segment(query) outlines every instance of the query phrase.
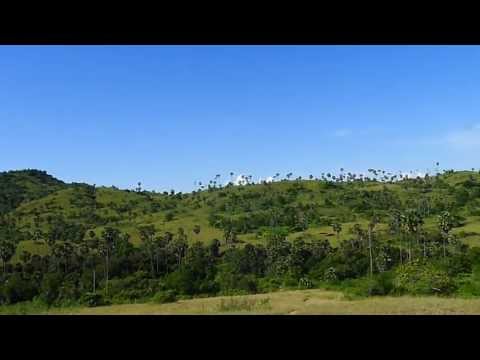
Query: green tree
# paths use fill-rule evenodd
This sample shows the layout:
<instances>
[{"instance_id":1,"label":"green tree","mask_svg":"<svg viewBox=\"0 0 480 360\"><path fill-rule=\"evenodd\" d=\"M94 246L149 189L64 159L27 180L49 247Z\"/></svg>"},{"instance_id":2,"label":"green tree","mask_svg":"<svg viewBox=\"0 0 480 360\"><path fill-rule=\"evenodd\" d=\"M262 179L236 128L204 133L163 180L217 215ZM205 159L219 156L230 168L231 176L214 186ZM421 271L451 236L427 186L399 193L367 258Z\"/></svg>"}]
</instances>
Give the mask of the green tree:
<instances>
[{"instance_id":1,"label":"green tree","mask_svg":"<svg viewBox=\"0 0 480 360\"><path fill-rule=\"evenodd\" d=\"M336 234L337 238L337 241L339 241L339 237L342 230L342 225L339 223L332 223L332 225L331 225L333 230Z\"/></svg>"},{"instance_id":2,"label":"green tree","mask_svg":"<svg viewBox=\"0 0 480 360\"><path fill-rule=\"evenodd\" d=\"M197 236L197 238L200 232L201 232L201 228L200 225L196 225L193 227L193 231Z\"/></svg>"},{"instance_id":3,"label":"green tree","mask_svg":"<svg viewBox=\"0 0 480 360\"><path fill-rule=\"evenodd\" d=\"M411 261L413 257L412 254L412 238L415 237L417 241L417 246L419 243L419 235L420 229L423 224L423 219L420 214L417 210L410 209L405 213L404 218L404 223L406 230L409 235L408 250L409 257L409 261Z\"/></svg>"},{"instance_id":4,"label":"green tree","mask_svg":"<svg viewBox=\"0 0 480 360\"><path fill-rule=\"evenodd\" d=\"M6 266L15 253L16 249L16 245L15 242L9 239L0 239L0 259L2 260L3 266L3 273L5 274L6 270Z\"/></svg>"},{"instance_id":5,"label":"green tree","mask_svg":"<svg viewBox=\"0 0 480 360\"><path fill-rule=\"evenodd\" d=\"M154 260L156 252L156 247L157 245L155 241L156 231L155 227L152 225L146 225L148 226L143 226L138 229L142 243L143 247L145 250L149 258L151 274L153 276L155 276Z\"/></svg>"},{"instance_id":6,"label":"green tree","mask_svg":"<svg viewBox=\"0 0 480 360\"><path fill-rule=\"evenodd\" d=\"M442 236L443 244L443 256L445 259L446 255L446 251L447 243L451 229L453 228L454 222L453 216L448 211L444 211L439 215L438 220L438 226L440 230Z\"/></svg>"},{"instance_id":7,"label":"green tree","mask_svg":"<svg viewBox=\"0 0 480 360\"><path fill-rule=\"evenodd\" d=\"M100 251L104 257L105 261L105 279L106 281L105 292L108 296L109 282L109 269L111 257L120 234L119 230L111 227L107 227L101 234Z\"/></svg>"}]
</instances>

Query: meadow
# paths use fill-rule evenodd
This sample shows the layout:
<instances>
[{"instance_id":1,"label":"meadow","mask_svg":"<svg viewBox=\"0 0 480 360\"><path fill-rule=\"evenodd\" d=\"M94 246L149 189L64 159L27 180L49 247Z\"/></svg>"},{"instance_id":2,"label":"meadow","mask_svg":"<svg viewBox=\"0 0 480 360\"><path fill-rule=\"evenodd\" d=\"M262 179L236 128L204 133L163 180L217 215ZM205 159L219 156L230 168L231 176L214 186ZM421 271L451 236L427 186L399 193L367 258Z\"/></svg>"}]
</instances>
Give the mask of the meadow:
<instances>
[{"instance_id":1,"label":"meadow","mask_svg":"<svg viewBox=\"0 0 480 360\"><path fill-rule=\"evenodd\" d=\"M240 315L244 314L253 315L457 315L480 314L480 299L444 298L432 296L426 297L403 296L399 297L373 297L358 299L350 299L340 292L316 289L314 290L280 291L273 293L242 296L219 297L182 300L172 303L165 304L145 303L123 304L91 308L85 307L59 308L47 309L40 307L21 305L0 307L0 314L17 314L86 315Z\"/></svg>"}]
</instances>

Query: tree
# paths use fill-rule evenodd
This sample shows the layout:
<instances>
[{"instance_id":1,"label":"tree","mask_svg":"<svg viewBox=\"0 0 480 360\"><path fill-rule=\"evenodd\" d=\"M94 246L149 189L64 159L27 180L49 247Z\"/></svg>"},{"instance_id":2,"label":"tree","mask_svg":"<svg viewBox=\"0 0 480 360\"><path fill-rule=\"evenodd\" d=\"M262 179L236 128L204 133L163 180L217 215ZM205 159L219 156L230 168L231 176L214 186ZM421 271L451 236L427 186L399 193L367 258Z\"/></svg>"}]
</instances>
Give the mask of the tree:
<instances>
[{"instance_id":1,"label":"tree","mask_svg":"<svg viewBox=\"0 0 480 360\"><path fill-rule=\"evenodd\" d=\"M16 250L16 246L15 242L9 239L5 239L1 238L0 241L0 259L2 260L3 266L3 272L5 275L6 271L6 265L14 255Z\"/></svg>"},{"instance_id":2,"label":"tree","mask_svg":"<svg viewBox=\"0 0 480 360\"><path fill-rule=\"evenodd\" d=\"M358 243L363 249L364 244L364 240L365 232L361 227L359 223L353 225L352 232L357 238Z\"/></svg>"},{"instance_id":3,"label":"tree","mask_svg":"<svg viewBox=\"0 0 480 360\"><path fill-rule=\"evenodd\" d=\"M379 221L378 217L374 215L371 220L368 226L368 234L369 250L370 270L370 277L373 277L373 238L373 233L377 224Z\"/></svg>"},{"instance_id":4,"label":"tree","mask_svg":"<svg viewBox=\"0 0 480 360\"><path fill-rule=\"evenodd\" d=\"M400 236L399 251L400 259L400 263L403 263L403 256L402 252L403 240L403 220L402 213L398 210L394 210L391 215L391 220L389 224L390 232L396 235L402 234L401 238Z\"/></svg>"},{"instance_id":5,"label":"tree","mask_svg":"<svg viewBox=\"0 0 480 360\"><path fill-rule=\"evenodd\" d=\"M193 232L198 236L201 230L201 229L200 225L195 225L193 228Z\"/></svg>"},{"instance_id":6,"label":"tree","mask_svg":"<svg viewBox=\"0 0 480 360\"><path fill-rule=\"evenodd\" d=\"M181 267L180 266L184 257L185 257L188 246L187 239L184 229L180 227L177 232L176 236L173 237L173 240L168 243L168 249L169 253L173 255L176 260L177 267Z\"/></svg>"},{"instance_id":7,"label":"tree","mask_svg":"<svg viewBox=\"0 0 480 360\"><path fill-rule=\"evenodd\" d=\"M156 245L155 241L156 231L155 227L152 225L146 225L148 226L143 226L138 229L142 243L143 247L147 253L149 258L150 263L151 275L153 276L155 275L154 264L154 259L156 251Z\"/></svg>"},{"instance_id":8,"label":"tree","mask_svg":"<svg viewBox=\"0 0 480 360\"><path fill-rule=\"evenodd\" d=\"M438 225L440 229L443 241L443 256L445 259L446 255L446 248L447 242L449 235L450 232L453 227L454 221L453 216L448 211L444 211L439 215L438 220Z\"/></svg>"},{"instance_id":9,"label":"tree","mask_svg":"<svg viewBox=\"0 0 480 360\"><path fill-rule=\"evenodd\" d=\"M409 261L411 261L413 257L412 256L412 237L415 237L417 241L417 246L419 243L419 236L420 228L423 224L423 220L420 214L417 210L411 209L407 210L403 217L403 220L406 232L409 234L408 239L409 239L408 244L408 251Z\"/></svg>"},{"instance_id":10,"label":"tree","mask_svg":"<svg viewBox=\"0 0 480 360\"><path fill-rule=\"evenodd\" d=\"M117 241L120 233L119 230L111 227L107 227L102 233L101 237L100 250L105 259L105 274L106 284L105 291L108 296L109 274L109 269L111 256L115 248L116 241Z\"/></svg>"},{"instance_id":11,"label":"tree","mask_svg":"<svg viewBox=\"0 0 480 360\"><path fill-rule=\"evenodd\" d=\"M25 264L29 263L32 257L32 255L29 251L23 250L19 257L21 261Z\"/></svg>"},{"instance_id":12,"label":"tree","mask_svg":"<svg viewBox=\"0 0 480 360\"><path fill-rule=\"evenodd\" d=\"M15 253L20 235L16 227L15 220L4 217L0 217L0 258L3 264L3 273L7 272L6 271L7 264Z\"/></svg>"},{"instance_id":13,"label":"tree","mask_svg":"<svg viewBox=\"0 0 480 360\"><path fill-rule=\"evenodd\" d=\"M339 236L342 230L342 225L339 223L332 223L332 225L331 225L334 232L336 233L337 237L337 241L339 241Z\"/></svg>"},{"instance_id":14,"label":"tree","mask_svg":"<svg viewBox=\"0 0 480 360\"><path fill-rule=\"evenodd\" d=\"M87 245L87 262L88 266L92 268L92 289L94 294L96 294L96 267L100 254L99 241L94 232L90 230L89 237L86 243Z\"/></svg>"}]
</instances>

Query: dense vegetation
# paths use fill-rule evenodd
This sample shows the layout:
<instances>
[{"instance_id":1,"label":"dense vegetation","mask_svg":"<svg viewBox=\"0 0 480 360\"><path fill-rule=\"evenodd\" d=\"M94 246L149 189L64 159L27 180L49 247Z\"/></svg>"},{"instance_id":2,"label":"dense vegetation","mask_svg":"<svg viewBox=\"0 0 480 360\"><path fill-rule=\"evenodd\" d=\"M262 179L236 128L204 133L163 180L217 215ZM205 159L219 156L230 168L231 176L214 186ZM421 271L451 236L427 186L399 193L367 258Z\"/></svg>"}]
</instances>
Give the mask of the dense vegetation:
<instances>
[{"instance_id":1,"label":"dense vegetation","mask_svg":"<svg viewBox=\"0 0 480 360\"><path fill-rule=\"evenodd\" d=\"M10 304L32 300L55 306L83 303L91 306L145 300L168 302L184 297L258 293L284 288L316 288L339 289L356 296L408 294L480 296L480 248L476 247L480 238L480 174L474 171L436 173L432 176L412 178L370 168L368 177L342 171L338 175L322 174L319 178L293 179L291 173L283 180L278 173L273 182L252 183L251 177L245 177L242 186L220 185L220 175L190 194L171 192L157 193L142 190L140 182L135 190L123 190L80 184L66 184L43 172L32 170L0 173L0 304Z\"/></svg>"}]
</instances>

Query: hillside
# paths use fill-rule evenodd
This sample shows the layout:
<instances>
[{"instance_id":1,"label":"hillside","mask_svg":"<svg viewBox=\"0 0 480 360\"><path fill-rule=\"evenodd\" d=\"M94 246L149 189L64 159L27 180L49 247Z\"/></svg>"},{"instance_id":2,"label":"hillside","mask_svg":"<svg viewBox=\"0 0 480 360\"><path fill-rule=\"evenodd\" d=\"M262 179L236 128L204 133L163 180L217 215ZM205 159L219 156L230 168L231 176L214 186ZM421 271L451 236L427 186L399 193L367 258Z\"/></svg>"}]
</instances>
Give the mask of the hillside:
<instances>
[{"instance_id":1,"label":"hillside","mask_svg":"<svg viewBox=\"0 0 480 360\"><path fill-rule=\"evenodd\" d=\"M35 170L24 170L20 171L0 172L0 214L4 214L14 209L23 203L38 199L65 188L66 184L43 171Z\"/></svg>"},{"instance_id":2,"label":"hillside","mask_svg":"<svg viewBox=\"0 0 480 360\"><path fill-rule=\"evenodd\" d=\"M435 176L400 178L379 170L372 170L370 177L359 177L354 174L324 175L319 179L285 179L269 182L220 187L214 182L188 194L171 192L157 193L137 189L133 191L74 183L66 184L41 171L9 172L10 189L23 189L22 201L11 202L11 209L0 217L0 257L2 268L0 279L0 303L9 305L25 301L39 301L50 306L119 304L154 301L162 303L207 296L259 294L280 290L309 289L329 289L361 296L433 295L471 297L480 297L480 173L473 171L446 171Z\"/></svg>"},{"instance_id":3,"label":"hillside","mask_svg":"<svg viewBox=\"0 0 480 360\"><path fill-rule=\"evenodd\" d=\"M376 181L351 182L345 183L309 180L287 180L271 183L213 188L188 194L162 194L144 191L139 192L102 187L97 188L84 184L66 184L49 176L49 181L41 182L34 177L16 175L16 171L10 173L11 189L22 188L31 189L16 208L9 213L17 220L26 241L20 249L29 248L36 227L47 233L54 219L63 219L67 222L81 225L99 234L107 226L114 226L130 234L132 243L136 245L140 243L138 228L147 225L154 225L158 231L175 233L180 227L184 229L190 242L199 241L206 243L213 239L224 240L226 223L234 230L239 242L260 243L262 231L271 226L283 229L290 240L299 239L328 238L333 244L350 237L354 224L366 225L374 212L380 216L379 230L387 231L390 211L395 208L423 207L426 229L435 229L435 218L442 209L451 208L464 219L461 226L453 229L467 244L480 245L480 182L480 175L476 172L463 171L441 175L428 181L414 180L380 183ZM341 223L342 230L338 235L333 231L331 223ZM198 234L192 232L197 224L200 230ZM21 181L17 185L14 180L15 176Z\"/></svg>"}]
</instances>

